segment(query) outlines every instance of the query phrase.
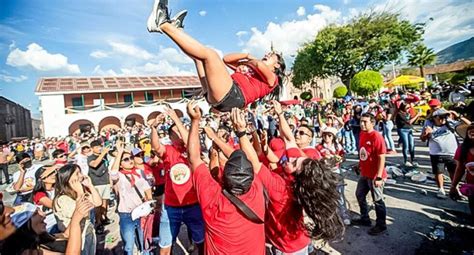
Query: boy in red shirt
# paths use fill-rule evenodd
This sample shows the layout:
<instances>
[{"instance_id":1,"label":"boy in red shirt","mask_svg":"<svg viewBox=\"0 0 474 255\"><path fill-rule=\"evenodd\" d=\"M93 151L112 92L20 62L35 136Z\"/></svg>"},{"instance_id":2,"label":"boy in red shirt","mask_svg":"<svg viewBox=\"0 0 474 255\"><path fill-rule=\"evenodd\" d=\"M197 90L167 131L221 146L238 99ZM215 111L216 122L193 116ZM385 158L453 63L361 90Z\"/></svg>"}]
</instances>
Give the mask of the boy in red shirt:
<instances>
[{"instance_id":1,"label":"boy in red shirt","mask_svg":"<svg viewBox=\"0 0 474 255\"><path fill-rule=\"evenodd\" d=\"M360 150L359 154L360 160L359 164L361 175L356 188L356 195L360 209L361 218L352 220L352 224L356 225L371 226L371 222L368 213L369 212L366 197L369 192L369 190L374 200L376 215L376 225L367 232L371 235L378 235L386 232L386 209L383 197L383 187L387 174L385 167L385 154L387 153L384 139L380 133L374 130L374 126L376 122L375 117L369 113L365 113L361 115L360 127L361 125L360 144Z\"/></svg>"}]
</instances>

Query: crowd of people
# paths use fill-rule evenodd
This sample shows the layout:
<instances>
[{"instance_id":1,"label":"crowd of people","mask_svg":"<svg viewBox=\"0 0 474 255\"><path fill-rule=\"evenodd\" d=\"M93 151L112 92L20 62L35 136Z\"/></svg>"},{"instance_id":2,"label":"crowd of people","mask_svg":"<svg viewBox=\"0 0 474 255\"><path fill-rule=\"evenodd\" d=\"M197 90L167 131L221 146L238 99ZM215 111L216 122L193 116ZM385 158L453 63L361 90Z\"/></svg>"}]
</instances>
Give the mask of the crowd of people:
<instances>
[{"instance_id":1,"label":"crowd of people","mask_svg":"<svg viewBox=\"0 0 474 255\"><path fill-rule=\"evenodd\" d=\"M2 203L1 250L7 254L21 254L24 250L39 249L62 252L70 249L82 254L96 254L97 235L104 235L104 226L112 223L111 214L118 213L122 250L131 255L136 248L145 254L156 252L158 245L160 254L170 254L183 224L187 227L192 249L209 254L265 254L265 242L270 243L272 254L307 254L314 250L310 240L330 241L343 238L345 227L349 225L372 226L366 196L370 192L375 204L376 220L368 234L377 235L386 232L386 210L383 193L384 183L387 177L385 155L397 152L397 143L401 143L405 167L417 166L414 150L414 123L422 114L414 108L420 104L428 104L430 109L423 123L420 139L427 142L433 173L439 189L437 197L459 199L466 194L473 213L474 129L470 123L473 111L463 114L443 108L440 100L426 97L426 93L398 93L387 91L370 100L349 97L328 103L260 101L242 109L234 108L229 112L203 113L192 100L188 105L188 116L180 117L169 107L149 125L137 125L122 129L76 134L63 138L35 139L5 144L0 155L2 169L14 160L20 169L11 176L5 171L6 191L17 195L11 207ZM360 174L355 194L360 208L360 217L352 219L344 193L344 175L341 165L347 155L358 155ZM443 174L446 169L452 182L448 195L444 190ZM396 128L400 141L393 140L391 131ZM35 241L31 243L21 242L25 237ZM465 183L458 187L465 174Z\"/></svg>"}]
</instances>

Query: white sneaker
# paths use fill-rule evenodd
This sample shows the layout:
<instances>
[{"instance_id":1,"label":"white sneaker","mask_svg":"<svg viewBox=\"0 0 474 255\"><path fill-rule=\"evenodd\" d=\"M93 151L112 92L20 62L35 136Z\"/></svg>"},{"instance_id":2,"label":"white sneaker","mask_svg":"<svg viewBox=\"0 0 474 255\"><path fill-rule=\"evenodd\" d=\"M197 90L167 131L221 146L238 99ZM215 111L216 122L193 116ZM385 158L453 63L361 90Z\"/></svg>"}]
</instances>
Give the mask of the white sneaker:
<instances>
[{"instance_id":1,"label":"white sneaker","mask_svg":"<svg viewBox=\"0 0 474 255\"><path fill-rule=\"evenodd\" d=\"M351 220L349 219L344 219L343 221L344 225L348 226L351 225Z\"/></svg>"},{"instance_id":2,"label":"white sneaker","mask_svg":"<svg viewBox=\"0 0 474 255\"><path fill-rule=\"evenodd\" d=\"M437 195L438 198L445 199L447 198L446 194L444 189L439 189Z\"/></svg>"},{"instance_id":3,"label":"white sneaker","mask_svg":"<svg viewBox=\"0 0 474 255\"><path fill-rule=\"evenodd\" d=\"M419 163L415 161L413 161L412 164L414 167L418 167L419 165Z\"/></svg>"},{"instance_id":4,"label":"white sneaker","mask_svg":"<svg viewBox=\"0 0 474 255\"><path fill-rule=\"evenodd\" d=\"M404 165L407 167L413 167L413 164L407 161L407 163L406 161Z\"/></svg>"},{"instance_id":5,"label":"white sneaker","mask_svg":"<svg viewBox=\"0 0 474 255\"><path fill-rule=\"evenodd\" d=\"M185 18L187 14L187 10L183 10L175 15L171 20L171 24L175 26L177 28L183 29L184 27L184 22L183 24L184 18Z\"/></svg>"},{"instance_id":6,"label":"white sneaker","mask_svg":"<svg viewBox=\"0 0 474 255\"><path fill-rule=\"evenodd\" d=\"M154 4L153 9L147 21L147 28L150 33L155 32L162 33L161 29L158 27L162 24L168 21L169 21L168 8L168 0L155 0Z\"/></svg>"}]
</instances>

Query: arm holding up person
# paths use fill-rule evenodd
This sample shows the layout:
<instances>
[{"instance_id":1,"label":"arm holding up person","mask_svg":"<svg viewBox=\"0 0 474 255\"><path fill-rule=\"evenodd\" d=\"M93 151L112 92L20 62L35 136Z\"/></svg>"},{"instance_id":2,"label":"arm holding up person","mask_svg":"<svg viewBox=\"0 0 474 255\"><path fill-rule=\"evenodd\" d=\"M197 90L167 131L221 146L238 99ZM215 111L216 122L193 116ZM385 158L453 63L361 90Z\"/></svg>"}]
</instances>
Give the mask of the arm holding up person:
<instances>
[{"instance_id":1,"label":"arm holding up person","mask_svg":"<svg viewBox=\"0 0 474 255\"><path fill-rule=\"evenodd\" d=\"M218 136L211 127L207 126L203 128L205 129L204 130L209 139L222 151L227 158L231 155L234 150L231 146L220 138Z\"/></svg>"},{"instance_id":2,"label":"arm holding up person","mask_svg":"<svg viewBox=\"0 0 474 255\"><path fill-rule=\"evenodd\" d=\"M201 117L201 112L200 108L196 104L194 100L191 100L187 105L187 112L191 119L191 127L189 133L187 146L188 148L188 155L189 161L193 170L203 163L204 163L201 158L200 155L201 150L200 146L199 135L199 125Z\"/></svg>"},{"instance_id":3,"label":"arm holding up person","mask_svg":"<svg viewBox=\"0 0 474 255\"><path fill-rule=\"evenodd\" d=\"M175 124L181 136L185 146L187 145L188 137L189 133L185 126L184 126L182 122L174 110L167 107L165 107L165 112L172 120Z\"/></svg>"},{"instance_id":4,"label":"arm holding up person","mask_svg":"<svg viewBox=\"0 0 474 255\"><path fill-rule=\"evenodd\" d=\"M159 124L163 122L165 116L163 114L159 114L155 119L151 126L152 131L151 134L151 145L154 151L156 151L159 156L161 157L164 155L165 151L165 146L163 146L160 142L158 133L156 129L158 125ZM120 163L120 161L118 164L119 167Z\"/></svg>"},{"instance_id":5,"label":"arm holding up person","mask_svg":"<svg viewBox=\"0 0 474 255\"><path fill-rule=\"evenodd\" d=\"M274 100L273 99L272 103L275 111L278 116L279 120L280 131L285 141L295 142L295 138L287 121L284 116L282 108L280 103Z\"/></svg>"}]
</instances>

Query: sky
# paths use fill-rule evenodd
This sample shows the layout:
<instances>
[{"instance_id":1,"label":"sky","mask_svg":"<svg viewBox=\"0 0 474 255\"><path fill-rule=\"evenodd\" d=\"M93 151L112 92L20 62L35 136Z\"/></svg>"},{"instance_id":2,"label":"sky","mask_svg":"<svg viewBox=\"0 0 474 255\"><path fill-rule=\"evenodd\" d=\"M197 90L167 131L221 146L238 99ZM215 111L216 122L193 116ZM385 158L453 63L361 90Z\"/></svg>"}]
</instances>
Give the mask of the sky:
<instances>
[{"instance_id":1,"label":"sky","mask_svg":"<svg viewBox=\"0 0 474 255\"><path fill-rule=\"evenodd\" d=\"M187 57L164 35L146 32L146 23L153 5L153 0L82 0L78 1L56 0L0 0L0 94L30 109L35 117L39 115L39 102L34 90L40 77L78 76L153 75L189 75L196 74L191 60ZM248 52L258 57L269 51L272 42L276 50L281 51L290 67L299 46L315 37L320 30L330 24L343 24L359 13L371 10L383 10L399 12L402 18L414 22L428 22L424 38L427 45L436 51L474 36L474 0L325 0L319 1L295 0L169 0L171 15L185 9L189 11L184 23L185 31L202 43L215 49L220 55L232 52Z\"/></svg>"}]
</instances>

